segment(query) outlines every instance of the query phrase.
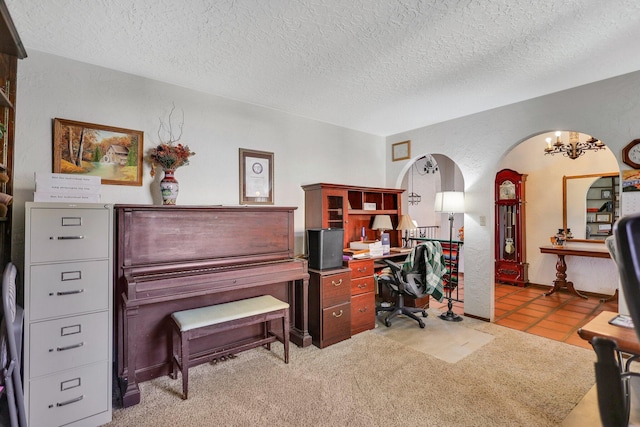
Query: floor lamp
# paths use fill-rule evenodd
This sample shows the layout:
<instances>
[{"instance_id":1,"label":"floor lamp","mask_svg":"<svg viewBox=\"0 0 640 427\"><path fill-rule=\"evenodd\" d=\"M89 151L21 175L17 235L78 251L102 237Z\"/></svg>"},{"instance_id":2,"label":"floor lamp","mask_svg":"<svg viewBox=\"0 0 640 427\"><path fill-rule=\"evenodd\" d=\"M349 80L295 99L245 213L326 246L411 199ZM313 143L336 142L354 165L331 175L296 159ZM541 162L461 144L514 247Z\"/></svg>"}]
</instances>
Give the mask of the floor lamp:
<instances>
[{"instance_id":1,"label":"floor lamp","mask_svg":"<svg viewBox=\"0 0 640 427\"><path fill-rule=\"evenodd\" d=\"M435 212L448 213L448 217L450 226L449 241L449 282L447 288L446 297L448 300L448 308L447 312L440 315L439 317L444 320L458 322L464 319L452 311L452 301L453 281L451 276L453 271L453 250L452 245L453 237L453 229L454 213L464 213L464 192L446 191L444 192L437 192L435 198Z\"/></svg>"}]
</instances>

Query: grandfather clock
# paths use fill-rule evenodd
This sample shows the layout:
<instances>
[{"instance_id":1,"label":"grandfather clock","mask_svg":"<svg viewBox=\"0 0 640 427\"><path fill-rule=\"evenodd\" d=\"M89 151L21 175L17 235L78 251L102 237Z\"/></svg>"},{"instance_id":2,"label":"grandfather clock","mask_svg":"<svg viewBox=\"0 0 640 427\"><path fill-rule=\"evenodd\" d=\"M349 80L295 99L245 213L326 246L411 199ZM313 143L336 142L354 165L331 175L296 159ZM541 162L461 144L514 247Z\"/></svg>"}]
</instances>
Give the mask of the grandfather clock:
<instances>
[{"instance_id":1,"label":"grandfather clock","mask_svg":"<svg viewBox=\"0 0 640 427\"><path fill-rule=\"evenodd\" d=\"M495 278L496 282L509 283L520 286L525 286L528 281L528 263L526 263L525 224L525 185L526 175L509 169L503 169L496 174L495 187Z\"/></svg>"}]
</instances>

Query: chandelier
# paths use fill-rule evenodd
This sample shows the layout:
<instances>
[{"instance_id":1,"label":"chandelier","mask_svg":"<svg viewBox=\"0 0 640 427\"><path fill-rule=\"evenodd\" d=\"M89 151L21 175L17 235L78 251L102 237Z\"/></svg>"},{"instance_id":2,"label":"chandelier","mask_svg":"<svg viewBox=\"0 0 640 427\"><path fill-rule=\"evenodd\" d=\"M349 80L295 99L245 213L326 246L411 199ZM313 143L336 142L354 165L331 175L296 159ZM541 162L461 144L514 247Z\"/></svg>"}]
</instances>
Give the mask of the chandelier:
<instances>
[{"instance_id":1,"label":"chandelier","mask_svg":"<svg viewBox=\"0 0 640 427\"><path fill-rule=\"evenodd\" d=\"M582 155L587 151L591 150L596 151L606 148L606 145L601 141L591 137L583 143L579 141L579 132L569 132L569 143L567 144L563 143L561 137L561 132L555 132L556 142L552 145L552 138L547 136L546 141L547 145L544 150L546 154L555 155L553 154L561 153L562 155L571 159L575 159Z\"/></svg>"}]
</instances>

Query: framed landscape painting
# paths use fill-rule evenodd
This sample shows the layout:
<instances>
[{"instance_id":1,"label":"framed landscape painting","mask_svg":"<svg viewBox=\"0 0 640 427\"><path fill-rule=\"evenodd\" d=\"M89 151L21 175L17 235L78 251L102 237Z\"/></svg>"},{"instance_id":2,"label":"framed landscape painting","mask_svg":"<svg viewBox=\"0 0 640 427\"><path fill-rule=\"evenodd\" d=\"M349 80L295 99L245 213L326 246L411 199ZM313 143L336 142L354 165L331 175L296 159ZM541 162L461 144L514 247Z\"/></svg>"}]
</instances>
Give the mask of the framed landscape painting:
<instances>
[{"instance_id":1,"label":"framed landscape painting","mask_svg":"<svg viewBox=\"0 0 640 427\"><path fill-rule=\"evenodd\" d=\"M92 175L101 177L101 184L142 186L143 132L134 130L54 118L53 157L53 173Z\"/></svg>"}]
</instances>

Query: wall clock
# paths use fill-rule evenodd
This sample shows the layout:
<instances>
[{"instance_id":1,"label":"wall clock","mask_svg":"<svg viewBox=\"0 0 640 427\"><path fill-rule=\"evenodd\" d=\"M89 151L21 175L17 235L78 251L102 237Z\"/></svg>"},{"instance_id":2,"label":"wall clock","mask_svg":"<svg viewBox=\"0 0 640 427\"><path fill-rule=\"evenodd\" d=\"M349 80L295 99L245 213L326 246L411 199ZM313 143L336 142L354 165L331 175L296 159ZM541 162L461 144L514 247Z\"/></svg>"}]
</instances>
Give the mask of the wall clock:
<instances>
[{"instance_id":1,"label":"wall clock","mask_svg":"<svg viewBox=\"0 0 640 427\"><path fill-rule=\"evenodd\" d=\"M622 151L622 159L624 163L630 166L635 169L640 169L640 139L635 139L625 146Z\"/></svg>"}]
</instances>

